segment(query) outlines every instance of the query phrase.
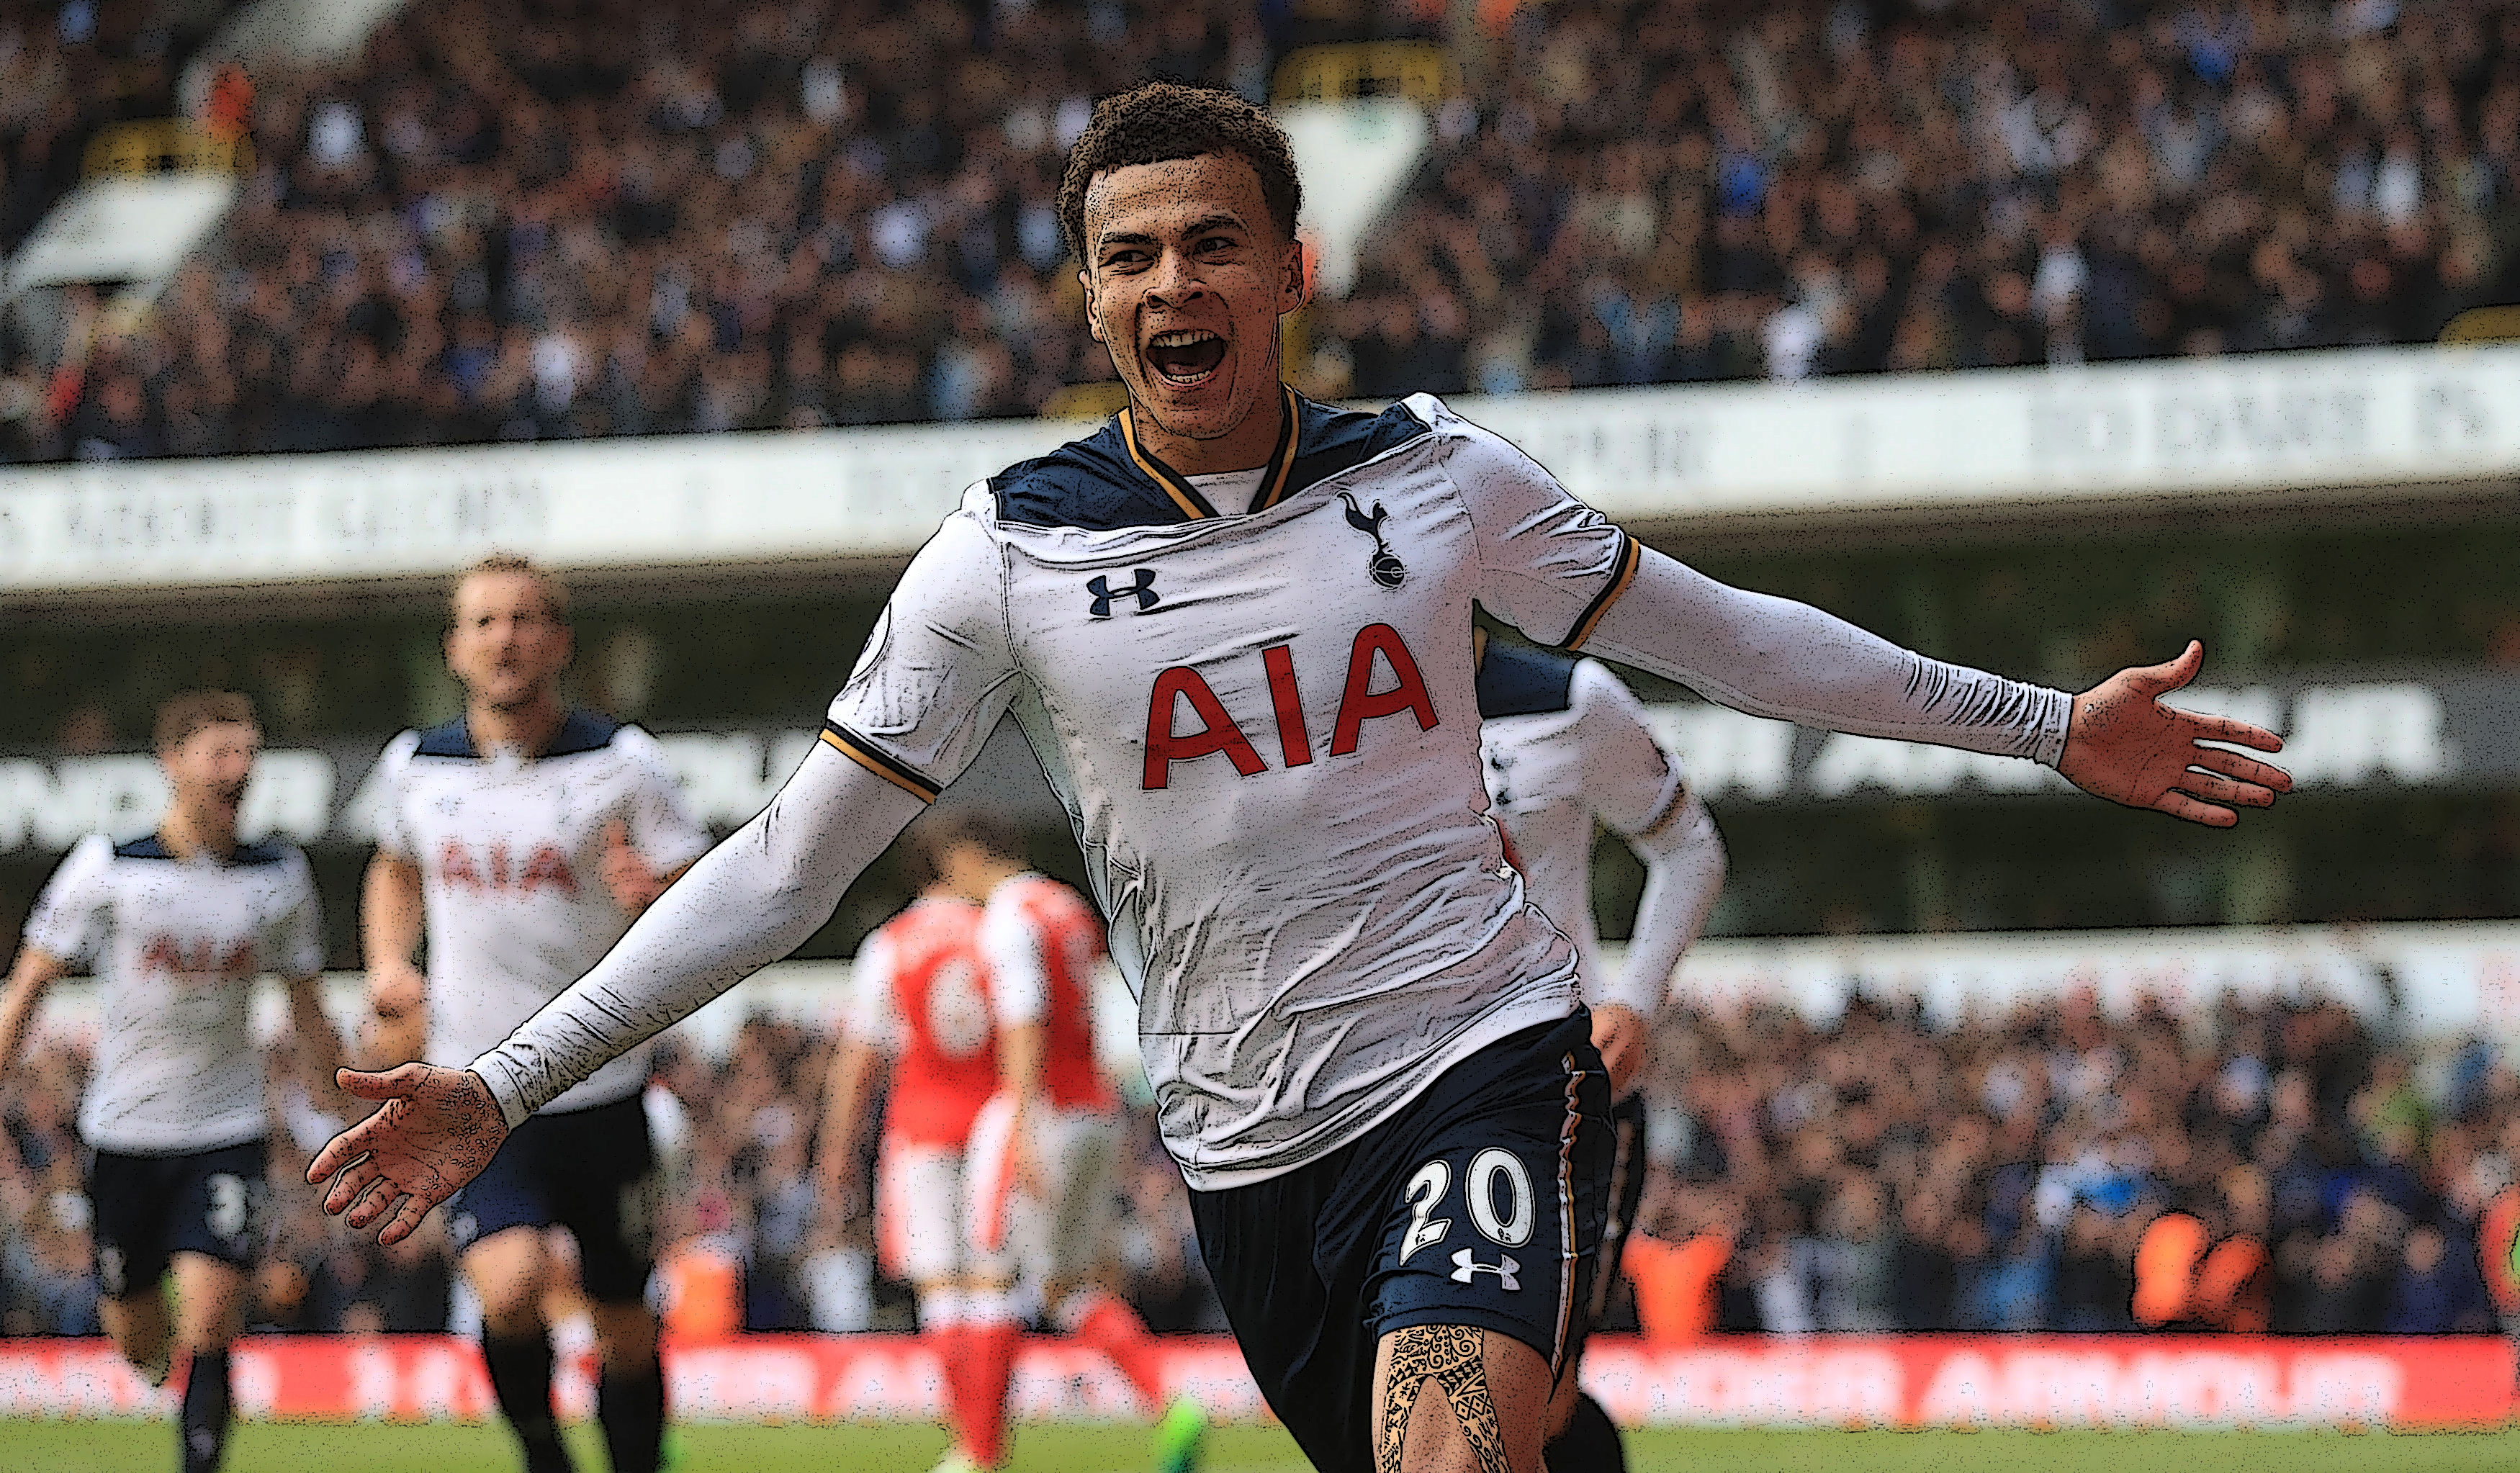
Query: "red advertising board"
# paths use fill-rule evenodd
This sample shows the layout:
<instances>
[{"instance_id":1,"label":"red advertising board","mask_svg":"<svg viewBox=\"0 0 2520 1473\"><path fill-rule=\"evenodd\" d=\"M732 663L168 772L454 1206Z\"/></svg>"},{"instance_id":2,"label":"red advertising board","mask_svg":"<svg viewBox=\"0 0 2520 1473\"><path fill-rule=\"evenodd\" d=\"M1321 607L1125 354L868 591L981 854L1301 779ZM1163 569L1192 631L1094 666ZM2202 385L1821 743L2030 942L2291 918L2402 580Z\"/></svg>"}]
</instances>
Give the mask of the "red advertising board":
<instances>
[{"instance_id":1,"label":"red advertising board","mask_svg":"<svg viewBox=\"0 0 2520 1473\"><path fill-rule=\"evenodd\" d=\"M1609 1335L1595 1339L1584 1363L1587 1386L1626 1425L2447 1427L2502 1423L2514 1413L2514 1354L2510 1341L2486 1336L2312 1339L2188 1336L1901 1336L1727 1337L1673 1346ZM667 1375L678 1416L733 1420L933 1420L942 1413L944 1384L933 1353L915 1337L767 1334L667 1348ZM448 1336L248 1337L232 1358L239 1411L249 1418L476 1419L490 1414L490 1390L474 1346ZM172 1392L149 1390L103 1341L0 1340L0 1416L146 1415L172 1408ZM1059 1339L1034 1338L1019 1356L1012 1397L1018 1419L1124 1418L1137 1412L1129 1386L1098 1352ZM1266 1410L1230 1339L1188 1336L1167 1342L1166 1377L1174 1393L1192 1397L1221 1421L1259 1418ZM563 1415L592 1411L591 1363L583 1351L563 1357L557 1390Z\"/></svg>"}]
</instances>

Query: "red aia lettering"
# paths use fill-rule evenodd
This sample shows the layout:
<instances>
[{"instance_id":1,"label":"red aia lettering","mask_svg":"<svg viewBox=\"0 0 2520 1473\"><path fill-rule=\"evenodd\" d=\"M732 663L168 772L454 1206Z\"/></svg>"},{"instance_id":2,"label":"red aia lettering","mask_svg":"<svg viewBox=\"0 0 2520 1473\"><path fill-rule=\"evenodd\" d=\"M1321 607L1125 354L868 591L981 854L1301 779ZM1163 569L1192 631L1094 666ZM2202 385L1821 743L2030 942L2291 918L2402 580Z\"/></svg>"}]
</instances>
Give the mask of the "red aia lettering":
<instances>
[{"instance_id":1,"label":"red aia lettering","mask_svg":"<svg viewBox=\"0 0 2520 1473\"><path fill-rule=\"evenodd\" d=\"M1355 752L1363 721L1413 711L1421 732L1439 724L1419 670L1398 632L1386 624L1372 624L1359 631L1353 644L1350 662L1329 751L1332 756ZM1392 670L1396 682L1390 690L1378 692L1371 691L1375 653L1381 654Z\"/></svg>"},{"instance_id":2,"label":"red aia lettering","mask_svg":"<svg viewBox=\"0 0 2520 1473\"><path fill-rule=\"evenodd\" d=\"M144 947L140 960L143 970L194 977L239 976L249 977L259 969L254 945L249 939L232 942L222 954L216 940L205 938L189 943L168 933L154 934Z\"/></svg>"},{"instance_id":3,"label":"red aia lettering","mask_svg":"<svg viewBox=\"0 0 2520 1473\"><path fill-rule=\"evenodd\" d=\"M1167 788L1170 764L1224 751L1241 777L1265 772L1266 764L1202 677L1191 667L1171 667L1157 674L1148 710L1143 787L1149 790ZM1398 630L1381 623L1360 629L1353 642L1348 671L1328 751L1331 756L1355 752L1364 722L1406 712L1414 714L1421 732L1440 724L1422 675ZM1289 646L1277 644L1261 650L1283 764L1289 770L1314 761ZM1202 726L1187 734L1175 731L1176 705L1186 696ZM1390 672L1392 684L1388 690L1373 691L1377 655Z\"/></svg>"},{"instance_id":4,"label":"red aia lettering","mask_svg":"<svg viewBox=\"0 0 2520 1473\"><path fill-rule=\"evenodd\" d=\"M536 846L520 870L514 867L506 845L492 843L478 859L461 840L450 838L442 841L438 863L441 882L477 891L515 890L525 894L547 885L573 894L579 888L565 852L549 843Z\"/></svg>"},{"instance_id":5,"label":"red aia lettering","mask_svg":"<svg viewBox=\"0 0 2520 1473\"><path fill-rule=\"evenodd\" d=\"M1225 751L1239 775L1246 777L1265 771L1265 764L1205 681L1191 667L1171 667L1157 674L1149 705L1143 787L1149 790L1167 788L1169 766L1176 761L1186 761ZM1174 729L1177 700L1186 696L1203 727L1188 734L1177 734Z\"/></svg>"}]
</instances>

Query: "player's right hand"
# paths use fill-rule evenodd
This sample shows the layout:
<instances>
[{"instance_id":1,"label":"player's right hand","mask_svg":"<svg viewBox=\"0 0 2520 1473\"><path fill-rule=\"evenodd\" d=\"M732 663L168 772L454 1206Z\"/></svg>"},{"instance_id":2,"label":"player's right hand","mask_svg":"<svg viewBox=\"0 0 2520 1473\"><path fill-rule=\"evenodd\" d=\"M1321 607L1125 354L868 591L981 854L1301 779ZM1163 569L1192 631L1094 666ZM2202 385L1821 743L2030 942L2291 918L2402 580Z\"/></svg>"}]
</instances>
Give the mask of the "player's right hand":
<instances>
[{"instance_id":1,"label":"player's right hand","mask_svg":"<svg viewBox=\"0 0 2520 1473\"><path fill-rule=\"evenodd\" d=\"M1614 1099L1624 1095L1643 1064L1650 1037L1646 1023L1637 1011L1623 1004L1603 1003L1592 1006L1593 1043L1602 1056Z\"/></svg>"},{"instance_id":2,"label":"player's right hand","mask_svg":"<svg viewBox=\"0 0 2520 1473\"><path fill-rule=\"evenodd\" d=\"M483 1171L509 1132L503 1114L485 1084L472 1072L414 1062L383 1072L338 1070L337 1085L351 1096L383 1102L371 1116L331 1139L308 1166L309 1184L330 1184L322 1204L329 1215L346 1215L348 1226L361 1230L382 1220L378 1241L388 1246L410 1236L428 1213Z\"/></svg>"}]
</instances>

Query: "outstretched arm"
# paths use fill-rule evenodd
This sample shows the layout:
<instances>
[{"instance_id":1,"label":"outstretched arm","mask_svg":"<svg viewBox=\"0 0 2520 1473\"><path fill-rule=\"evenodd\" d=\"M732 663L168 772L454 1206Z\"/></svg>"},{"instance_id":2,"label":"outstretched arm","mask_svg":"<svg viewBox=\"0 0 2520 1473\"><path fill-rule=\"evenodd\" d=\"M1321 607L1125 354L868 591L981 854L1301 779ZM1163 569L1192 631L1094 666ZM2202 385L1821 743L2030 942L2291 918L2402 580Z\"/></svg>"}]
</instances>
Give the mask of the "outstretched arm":
<instances>
[{"instance_id":1,"label":"outstretched arm","mask_svg":"<svg viewBox=\"0 0 2520 1473\"><path fill-rule=\"evenodd\" d=\"M765 811L707 855L650 908L598 965L464 1072L412 1063L382 1075L342 1071L342 1089L384 1107L329 1143L309 1167L309 1183L331 1182L324 1206L361 1228L390 1216L379 1236L387 1244L407 1236L430 1209L480 1171L511 1128L599 1068L712 1000L746 975L791 952L827 920L845 889L923 806L922 800L827 746L817 746Z\"/></svg>"},{"instance_id":2,"label":"outstretched arm","mask_svg":"<svg viewBox=\"0 0 2520 1473\"><path fill-rule=\"evenodd\" d=\"M2203 742L2227 742L2272 753L2282 746L2275 735L2245 723L2177 711L2157 698L2191 682L2203 662L2198 644L2168 665L2126 671L2080 696L1916 655L1808 604L1729 587L1646 548L1628 589L1603 612L1584 647L1681 682L1736 710L1857 735L1920 741L2042 761L2097 795L2218 827L2237 823L2236 807L2265 807L2292 786L2288 776L2266 762Z\"/></svg>"},{"instance_id":3,"label":"outstretched arm","mask_svg":"<svg viewBox=\"0 0 2520 1473\"><path fill-rule=\"evenodd\" d=\"M1645 865L1645 878L1625 961L1616 984L1616 1000L1650 1017L1668 996L1671 977L1683 955L1703 930L1719 897L1728 867L1726 851L1709 810L1694 792L1684 792L1667 817L1652 828L1625 839Z\"/></svg>"}]
</instances>

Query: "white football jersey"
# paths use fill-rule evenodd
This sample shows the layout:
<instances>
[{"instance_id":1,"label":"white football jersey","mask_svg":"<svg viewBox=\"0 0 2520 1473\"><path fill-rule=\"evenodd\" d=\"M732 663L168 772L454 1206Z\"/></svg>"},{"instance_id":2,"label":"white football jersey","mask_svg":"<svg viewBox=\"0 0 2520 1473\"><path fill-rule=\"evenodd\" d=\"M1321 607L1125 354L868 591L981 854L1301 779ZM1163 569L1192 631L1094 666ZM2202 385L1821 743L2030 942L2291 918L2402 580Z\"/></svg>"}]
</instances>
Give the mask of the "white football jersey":
<instances>
[{"instance_id":1,"label":"white football jersey","mask_svg":"<svg viewBox=\"0 0 2520 1473\"><path fill-rule=\"evenodd\" d=\"M1580 956L1587 1002L1640 1001L1610 997L1592 907L1592 853L1596 823L1622 835L1640 835L1665 822L1688 794L1682 769L1651 739L1641 705L1625 685L1598 662L1491 642L1479 671L1483 764L1494 810L1533 901L1574 941Z\"/></svg>"},{"instance_id":2,"label":"white football jersey","mask_svg":"<svg viewBox=\"0 0 2520 1473\"><path fill-rule=\"evenodd\" d=\"M1384 1120L1449 1066L1509 1032L1567 1015L1578 1004L1575 949L1527 900L1486 812L1469 626L1474 602L1547 642L1579 642L1635 572L1637 547L1515 448L1420 394L1377 416L1338 412L1290 396L1289 426L1247 508L1221 512L1137 443L1125 413L1096 434L976 486L907 571L826 726L825 740L909 790L930 797L969 764L1003 713L1012 712L1071 817L1118 963L1138 996L1142 1049L1166 1140L1192 1186L1211 1190L1262 1180L1320 1158Z\"/></svg>"},{"instance_id":3,"label":"white football jersey","mask_svg":"<svg viewBox=\"0 0 2520 1473\"><path fill-rule=\"evenodd\" d=\"M397 736L382 757L377 828L380 850L421 868L424 878L430 1062L464 1068L593 965L617 941L635 917L617 905L601 877L607 826L619 821L639 857L652 870L676 870L707 850L711 837L690 815L659 747L649 734L586 711L573 711L543 755L476 750L464 721ZM638 1093L648 1076L648 1050L641 1048L614 1060L545 1107L561 1113L612 1102Z\"/></svg>"},{"instance_id":4,"label":"white football jersey","mask_svg":"<svg viewBox=\"0 0 2520 1473\"><path fill-rule=\"evenodd\" d=\"M241 846L229 859L179 860L154 836L119 845L94 834L76 845L41 892L25 931L25 943L56 958L92 963L102 1004L94 1069L79 1110L80 1133L92 1147L122 1153L168 1154L210 1150L253 1140L267 1132L261 1054L250 1030L251 984L258 974L309 977L323 968L319 905L307 862L293 846L273 842Z\"/></svg>"}]
</instances>

